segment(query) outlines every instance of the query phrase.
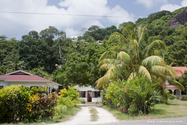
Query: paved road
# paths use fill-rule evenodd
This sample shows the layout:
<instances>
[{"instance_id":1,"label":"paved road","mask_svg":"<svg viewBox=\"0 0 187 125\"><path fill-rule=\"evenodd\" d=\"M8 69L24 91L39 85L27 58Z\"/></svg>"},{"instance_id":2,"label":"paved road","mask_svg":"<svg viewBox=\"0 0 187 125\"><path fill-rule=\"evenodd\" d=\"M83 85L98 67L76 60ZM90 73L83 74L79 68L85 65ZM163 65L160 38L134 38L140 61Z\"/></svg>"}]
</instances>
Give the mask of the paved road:
<instances>
[{"instance_id":1,"label":"paved road","mask_svg":"<svg viewBox=\"0 0 187 125\"><path fill-rule=\"evenodd\" d=\"M187 117L182 117L180 118L171 118L157 119L141 120L126 121L114 122L116 123L112 122L114 123L95 124L93 125L187 125Z\"/></svg>"}]
</instances>

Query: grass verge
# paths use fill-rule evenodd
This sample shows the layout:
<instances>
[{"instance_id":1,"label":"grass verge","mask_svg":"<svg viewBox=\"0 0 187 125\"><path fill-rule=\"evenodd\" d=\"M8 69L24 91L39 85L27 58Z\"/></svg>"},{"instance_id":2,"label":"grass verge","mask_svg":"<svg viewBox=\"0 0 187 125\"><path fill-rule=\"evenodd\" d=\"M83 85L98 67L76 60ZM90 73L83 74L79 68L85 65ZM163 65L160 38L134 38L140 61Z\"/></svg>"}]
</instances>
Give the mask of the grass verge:
<instances>
[{"instance_id":1,"label":"grass verge","mask_svg":"<svg viewBox=\"0 0 187 125\"><path fill-rule=\"evenodd\" d=\"M91 116L91 121L93 121L93 122L98 120L99 116L98 115L97 116L98 112L94 107L89 107L90 110L89 111L91 114L90 118Z\"/></svg>"},{"instance_id":2,"label":"grass verge","mask_svg":"<svg viewBox=\"0 0 187 125\"><path fill-rule=\"evenodd\" d=\"M66 121L67 120L71 117L77 114L78 110L79 112L81 108L78 106L79 107L69 108L68 107L67 112L65 112L61 115L56 115L52 118L54 119L39 121L31 123L25 123L21 122L16 124L16 125L23 125L27 124L32 125L37 125L48 124L52 124ZM4 123L4 124L1 125L15 125L15 124L11 124Z\"/></svg>"},{"instance_id":3,"label":"grass verge","mask_svg":"<svg viewBox=\"0 0 187 125\"><path fill-rule=\"evenodd\" d=\"M103 108L107 110L113 114L117 119L122 120L140 120L149 119L166 118L179 117L183 117L187 116L187 101L176 100L175 100L168 101L168 104L157 104L154 106L154 110L149 113L148 115L136 116L131 116L124 113L122 113L122 111L117 109L113 109L106 106L103 106Z\"/></svg>"}]
</instances>

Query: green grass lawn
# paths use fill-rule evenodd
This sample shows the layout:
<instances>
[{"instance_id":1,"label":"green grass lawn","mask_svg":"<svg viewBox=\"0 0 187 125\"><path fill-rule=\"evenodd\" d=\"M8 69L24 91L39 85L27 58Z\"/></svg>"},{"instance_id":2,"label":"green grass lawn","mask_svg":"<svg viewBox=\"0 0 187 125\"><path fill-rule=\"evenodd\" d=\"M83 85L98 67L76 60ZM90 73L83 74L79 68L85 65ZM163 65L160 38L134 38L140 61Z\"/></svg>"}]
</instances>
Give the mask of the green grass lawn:
<instances>
[{"instance_id":1,"label":"green grass lawn","mask_svg":"<svg viewBox=\"0 0 187 125\"><path fill-rule=\"evenodd\" d=\"M172 100L168 101L168 104L157 104L154 106L154 110L149 113L148 115L138 116L130 116L124 113L123 113L119 110L112 109L108 107L104 106L102 107L105 109L106 109L112 113L117 119L122 120L139 120L148 119L165 118L178 117L182 117L187 116L187 101L175 100Z\"/></svg>"}]
</instances>

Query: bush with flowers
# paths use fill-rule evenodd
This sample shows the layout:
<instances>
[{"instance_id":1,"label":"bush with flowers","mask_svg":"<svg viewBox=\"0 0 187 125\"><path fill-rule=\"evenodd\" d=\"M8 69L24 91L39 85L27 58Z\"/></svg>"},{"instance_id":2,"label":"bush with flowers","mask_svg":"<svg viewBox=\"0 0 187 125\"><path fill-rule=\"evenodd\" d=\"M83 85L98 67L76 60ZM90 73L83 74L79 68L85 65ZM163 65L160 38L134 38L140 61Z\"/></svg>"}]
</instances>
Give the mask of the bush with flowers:
<instances>
[{"instance_id":1,"label":"bush with flowers","mask_svg":"<svg viewBox=\"0 0 187 125\"><path fill-rule=\"evenodd\" d=\"M138 115L147 114L152 110L154 105L156 101L159 96L160 92L155 89L159 84L157 83L153 83L149 81L146 78L142 77L138 77L140 78L135 78L129 81L120 81L110 82L108 87L107 87L104 92L105 98L104 96L105 104L107 105L114 108L117 108L123 112L132 115Z\"/></svg>"},{"instance_id":2,"label":"bush with flowers","mask_svg":"<svg viewBox=\"0 0 187 125\"><path fill-rule=\"evenodd\" d=\"M48 119L52 119L55 114L56 114L55 109L56 104L57 106L57 101L58 97L57 97L56 93L52 93L46 97L44 96L47 96L43 93L39 93L35 94L31 96L30 95L29 102L27 104L27 109L29 113L28 119L29 123L31 121L43 120Z\"/></svg>"},{"instance_id":3,"label":"bush with flowers","mask_svg":"<svg viewBox=\"0 0 187 125\"><path fill-rule=\"evenodd\" d=\"M23 121L24 122L29 122L47 119L52 118L55 114L55 110L54 108L57 104L57 97L55 93L53 93L48 96L46 94L46 87L32 88L30 91L30 88L26 87L18 86L14 85L12 86L4 87L4 88L0 90L0 110L1 108L0 115L0 123L14 123Z\"/></svg>"},{"instance_id":4,"label":"bush with flowers","mask_svg":"<svg viewBox=\"0 0 187 125\"><path fill-rule=\"evenodd\" d=\"M64 88L65 89L60 90L59 94L58 105L56 108L56 111L58 115L63 115L66 111L75 107L80 103L79 95L79 91L76 89L74 89L74 86L70 86L72 87L68 87L68 89Z\"/></svg>"}]
</instances>

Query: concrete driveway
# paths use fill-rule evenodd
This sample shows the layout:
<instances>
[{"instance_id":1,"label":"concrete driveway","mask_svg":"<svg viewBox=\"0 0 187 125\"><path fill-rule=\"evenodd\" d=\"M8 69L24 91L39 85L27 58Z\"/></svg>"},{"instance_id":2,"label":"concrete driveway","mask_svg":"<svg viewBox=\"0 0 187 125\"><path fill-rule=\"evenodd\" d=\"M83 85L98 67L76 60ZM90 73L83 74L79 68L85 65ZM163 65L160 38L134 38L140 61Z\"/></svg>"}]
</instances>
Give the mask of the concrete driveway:
<instances>
[{"instance_id":1,"label":"concrete driveway","mask_svg":"<svg viewBox=\"0 0 187 125\"><path fill-rule=\"evenodd\" d=\"M110 113L106 110L102 108L97 107L93 107L98 111L98 114L97 114L99 117L97 121L89 121L91 120L90 115L91 115L89 111L89 107L81 107L81 109L75 116L71 117L68 121L60 123L54 124L49 124L52 125L79 125L94 124L94 125L97 124L105 124L103 123L109 124L111 123L112 124L116 122L119 122L119 120L118 120Z\"/></svg>"}]
</instances>

